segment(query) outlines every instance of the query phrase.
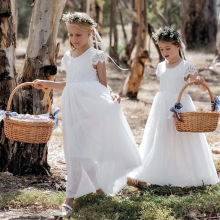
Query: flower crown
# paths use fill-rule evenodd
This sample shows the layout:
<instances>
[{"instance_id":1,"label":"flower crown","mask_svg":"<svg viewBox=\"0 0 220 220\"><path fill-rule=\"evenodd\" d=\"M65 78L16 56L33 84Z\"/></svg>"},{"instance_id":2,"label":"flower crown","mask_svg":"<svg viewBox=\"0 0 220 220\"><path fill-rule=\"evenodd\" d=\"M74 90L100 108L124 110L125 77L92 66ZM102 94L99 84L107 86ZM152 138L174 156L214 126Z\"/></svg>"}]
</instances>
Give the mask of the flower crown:
<instances>
[{"instance_id":1,"label":"flower crown","mask_svg":"<svg viewBox=\"0 0 220 220\"><path fill-rule=\"evenodd\" d=\"M97 25L95 21L89 17L86 13L79 12L75 12L73 13L70 12L63 14L62 19L64 22L71 24L74 23L82 23L80 22L86 23L90 25L95 28Z\"/></svg>"},{"instance_id":2,"label":"flower crown","mask_svg":"<svg viewBox=\"0 0 220 220\"><path fill-rule=\"evenodd\" d=\"M164 28L161 28L155 32L152 33L152 36L156 42L157 43L162 39L172 39L170 40L181 42L181 40L182 38L180 34L173 29L169 27L165 26Z\"/></svg>"}]
</instances>

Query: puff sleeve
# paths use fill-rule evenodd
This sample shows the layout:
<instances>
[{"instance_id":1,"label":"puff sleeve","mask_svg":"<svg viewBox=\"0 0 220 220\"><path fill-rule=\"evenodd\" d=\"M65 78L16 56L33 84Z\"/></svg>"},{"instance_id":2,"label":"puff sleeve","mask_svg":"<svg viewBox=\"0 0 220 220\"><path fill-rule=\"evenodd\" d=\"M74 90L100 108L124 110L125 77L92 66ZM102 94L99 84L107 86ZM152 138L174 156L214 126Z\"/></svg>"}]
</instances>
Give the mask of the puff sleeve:
<instances>
[{"instance_id":1,"label":"puff sleeve","mask_svg":"<svg viewBox=\"0 0 220 220\"><path fill-rule=\"evenodd\" d=\"M188 62L185 69L184 76L185 77L190 76L188 75L193 75L198 72L197 71L197 70L194 66L194 65Z\"/></svg>"},{"instance_id":2,"label":"puff sleeve","mask_svg":"<svg viewBox=\"0 0 220 220\"><path fill-rule=\"evenodd\" d=\"M97 65L99 62L104 63L105 61L105 55L103 51L99 50L97 52L93 54L92 59L92 63L93 65Z\"/></svg>"}]
</instances>

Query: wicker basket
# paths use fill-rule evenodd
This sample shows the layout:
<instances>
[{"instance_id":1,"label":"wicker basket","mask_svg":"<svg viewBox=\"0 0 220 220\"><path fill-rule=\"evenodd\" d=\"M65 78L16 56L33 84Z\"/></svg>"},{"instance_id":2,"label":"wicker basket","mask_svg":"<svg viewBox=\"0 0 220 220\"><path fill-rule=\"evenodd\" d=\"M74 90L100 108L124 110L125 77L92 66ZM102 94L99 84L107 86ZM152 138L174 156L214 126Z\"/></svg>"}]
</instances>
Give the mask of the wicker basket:
<instances>
[{"instance_id":1,"label":"wicker basket","mask_svg":"<svg viewBox=\"0 0 220 220\"><path fill-rule=\"evenodd\" d=\"M48 93L47 90L46 90L42 88L47 98L48 103L49 107L49 120L44 122L44 121L39 122L39 121L27 121L15 119L11 118L7 113L8 112L10 112L10 108L12 99L14 94L19 88L30 85L34 85L33 84L32 82L29 82L21 84L14 89L11 94L8 101L6 115L4 119L4 130L6 137L12 140L27 143L47 143L51 135L53 129L54 121L52 113L52 110L50 98ZM37 116L31 116L34 117L39 117Z\"/></svg>"},{"instance_id":2,"label":"wicker basket","mask_svg":"<svg viewBox=\"0 0 220 220\"><path fill-rule=\"evenodd\" d=\"M176 114L174 113L173 115L177 131L182 132L210 132L215 131L218 124L218 120L220 113L212 110L212 104L211 107L211 111L199 112L191 112L179 113L179 115L181 119L181 121L178 120ZM191 84L195 84L195 80L191 82L187 83L182 89L179 94L178 98L177 103L180 103L182 94L186 87L187 87ZM205 86L209 93L211 101L211 104L214 103L214 98L209 88L206 84L202 84Z\"/></svg>"}]
</instances>

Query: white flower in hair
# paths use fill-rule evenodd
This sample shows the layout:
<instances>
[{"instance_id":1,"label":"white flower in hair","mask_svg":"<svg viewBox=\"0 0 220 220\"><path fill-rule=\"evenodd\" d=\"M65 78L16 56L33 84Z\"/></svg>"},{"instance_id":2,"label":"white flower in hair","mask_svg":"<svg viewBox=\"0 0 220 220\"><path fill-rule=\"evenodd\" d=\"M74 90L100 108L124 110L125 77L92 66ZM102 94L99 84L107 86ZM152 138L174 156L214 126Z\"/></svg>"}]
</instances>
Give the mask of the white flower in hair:
<instances>
[{"instance_id":1,"label":"white flower in hair","mask_svg":"<svg viewBox=\"0 0 220 220\"><path fill-rule=\"evenodd\" d=\"M94 29L97 25L97 23L85 13L81 12L75 12L73 13L69 12L64 14L63 14L62 18L63 22L64 20L65 22L70 24L79 22L79 23L83 22L88 24L92 26Z\"/></svg>"},{"instance_id":2,"label":"white flower in hair","mask_svg":"<svg viewBox=\"0 0 220 220\"><path fill-rule=\"evenodd\" d=\"M169 27L165 26L164 28L161 28L155 32L152 33L152 36L156 42L157 44L159 40L162 36L165 37L171 38L175 41L181 42L181 35L173 29Z\"/></svg>"}]
</instances>

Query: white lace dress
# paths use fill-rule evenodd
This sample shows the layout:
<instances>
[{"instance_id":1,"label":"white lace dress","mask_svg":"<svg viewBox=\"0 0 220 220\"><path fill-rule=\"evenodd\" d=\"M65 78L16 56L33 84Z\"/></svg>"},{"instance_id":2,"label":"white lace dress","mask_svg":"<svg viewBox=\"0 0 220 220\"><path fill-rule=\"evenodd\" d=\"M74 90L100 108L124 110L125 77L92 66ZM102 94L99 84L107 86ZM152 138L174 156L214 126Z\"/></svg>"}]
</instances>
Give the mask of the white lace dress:
<instances>
[{"instance_id":1,"label":"white lace dress","mask_svg":"<svg viewBox=\"0 0 220 220\"><path fill-rule=\"evenodd\" d=\"M80 56L75 58L70 55L70 51L66 52L62 60L62 69L65 69L67 74L66 85L63 91L62 98L63 124L64 149L67 168L67 177L66 194L67 198L76 198L95 191L100 188L108 195L114 195L126 185L127 174L131 171L139 166L141 161L136 143L125 117L117 101L113 101L110 95L109 90L98 81L97 73L93 66L100 62L105 62L105 58L104 53L91 47Z\"/></svg>"},{"instance_id":2,"label":"white lace dress","mask_svg":"<svg viewBox=\"0 0 220 220\"><path fill-rule=\"evenodd\" d=\"M174 106L177 101L179 93L183 86L187 83L184 79L188 74L194 74L196 70L193 65L186 61L182 60L178 66L174 68L166 68L165 61L158 64L156 75L160 78L160 85L159 90L155 97L146 125L142 142L140 148L140 153L144 164L137 170L131 174L132 178L158 185L187 186L197 186L205 184L214 184L218 182L218 177L213 162L208 144L204 133L191 133L177 132L175 126L170 108ZM182 95L181 103L183 104L182 112L196 111L190 96L187 93L187 88Z\"/></svg>"}]
</instances>

